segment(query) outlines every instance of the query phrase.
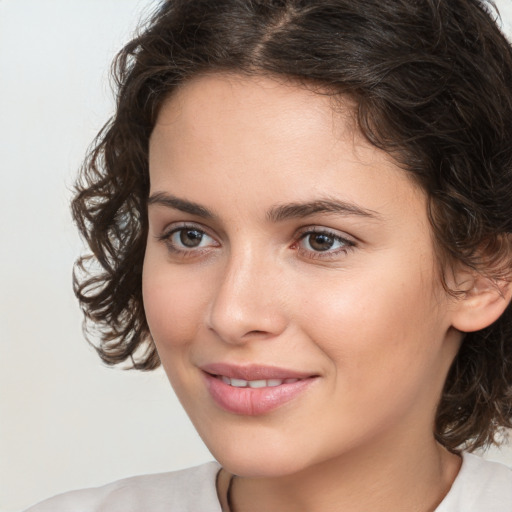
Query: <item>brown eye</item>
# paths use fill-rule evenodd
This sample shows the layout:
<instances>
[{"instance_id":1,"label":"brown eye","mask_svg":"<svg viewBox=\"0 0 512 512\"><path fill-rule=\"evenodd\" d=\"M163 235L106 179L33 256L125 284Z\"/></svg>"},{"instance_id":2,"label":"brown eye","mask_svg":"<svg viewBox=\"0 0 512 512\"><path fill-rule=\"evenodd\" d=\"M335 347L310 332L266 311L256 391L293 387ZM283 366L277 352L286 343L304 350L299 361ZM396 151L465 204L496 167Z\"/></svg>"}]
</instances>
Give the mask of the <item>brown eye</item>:
<instances>
[{"instance_id":1,"label":"brown eye","mask_svg":"<svg viewBox=\"0 0 512 512\"><path fill-rule=\"evenodd\" d=\"M203 238L204 233L198 230L194 229L182 229L176 234L179 234L180 243L184 246L188 248L194 248L199 247Z\"/></svg>"},{"instance_id":2,"label":"brown eye","mask_svg":"<svg viewBox=\"0 0 512 512\"><path fill-rule=\"evenodd\" d=\"M326 251L332 248L335 243L335 238L327 234L323 233L312 233L306 236L309 245L312 250L319 251Z\"/></svg>"},{"instance_id":3,"label":"brown eye","mask_svg":"<svg viewBox=\"0 0 512 512\"><path fill-rule=\"evenodd\" d=\"M354 242L337 234L338 233L320 229L318 230L311 230L301 235L299 242L299 252L305 256L308 256L313 258L328 257L333 257L341 253L345 253L350 249L355 246ZM320 255L325 254L325 256Z\"/></svg>"},{"instance_id":4,"label":"brown eye","mask_svg":"<svg viewBox=\"0 0 512 512\"><path fill-rule=\"evenodd\" d=\"M169 251L176 253L194 253L198 250L206 249L212 247L218 247L219 244L210 236L202 230L193 226L181 226L183 227L176 228L160 236L159 239L165 243Z\"/></svg>"}]
</instances>

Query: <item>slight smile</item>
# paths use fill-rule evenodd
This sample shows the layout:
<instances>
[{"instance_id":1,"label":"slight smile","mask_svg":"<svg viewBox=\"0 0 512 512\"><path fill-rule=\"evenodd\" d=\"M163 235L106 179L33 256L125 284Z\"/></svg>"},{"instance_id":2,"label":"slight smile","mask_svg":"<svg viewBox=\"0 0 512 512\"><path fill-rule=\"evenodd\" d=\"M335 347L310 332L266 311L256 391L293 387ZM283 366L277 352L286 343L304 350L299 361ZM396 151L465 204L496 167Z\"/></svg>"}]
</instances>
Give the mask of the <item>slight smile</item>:
<instances>
[{"instance_id":1,"label":"slight smile","mask_svg":"<svg viewBox=\"0 0 512 512\"><path fill-rule=\"evenodd\" d=\"M235 414L252 416L264 414L274 410L302 394L320 376L291 370L265 366L238 366L220 363L201 366L208 391L216 404L226 411Z\"/></svg>"},{"instance_id":2,"label":"slight smile","mask_svg":"<svg viewBox=\"0 0 512 512\"><path fill-rule=\"evenodd\" d=\"M295 379L291 378L287 379L249 380L231 378L224 376L214 376L221 379L224 383L234 387L242 388L247 387L253 388L274 387L282 385L283 383L288 384L293 383L298 381L300 379Z\"/></svg>"}]
</instances>

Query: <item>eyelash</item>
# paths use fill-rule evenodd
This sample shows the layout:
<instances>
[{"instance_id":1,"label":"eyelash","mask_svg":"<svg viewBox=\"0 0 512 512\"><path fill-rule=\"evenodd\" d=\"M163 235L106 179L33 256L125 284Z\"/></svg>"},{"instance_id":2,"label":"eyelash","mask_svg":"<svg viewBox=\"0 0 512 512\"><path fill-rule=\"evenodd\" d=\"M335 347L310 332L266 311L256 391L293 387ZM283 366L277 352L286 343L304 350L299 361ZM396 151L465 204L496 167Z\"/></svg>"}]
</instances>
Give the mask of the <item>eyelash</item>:
<instances>
[{"instance_id":1,"label":"eyelash","mask_svg":"<svg viewBox=\"0 0 512 512\"><path fill-rule=\"evenodd\" d=\"M298 239L292 246L292 247L296 246L299 253L311 259L330 259L346 253L355 247L355 242L339 235L334 232L324 228L318 228L310 227L304 232L300 233ZM333 240L334 243L338 242L341 246L335 250L318 251L303 249L300 244L303 241L308 239L306 238L312 235L321 236L325 236Z\"/></svg>"},{"instance_id":2,"label":"eyelash","mask_svg":"<svg viewBox=\"0 0 512 512\"><path fill-rule=\"evenodd\" d=\"M299 232L291 247L292 249L296 249L299 254L310 259L329 259L334 258L349 251L355 247L356 243L349 239L341 236L330 230L323 228L308 227L306 231ZM199 247L186 249L179 248L172 240L173 235L177 235L186 231L194 231L204 236L214 239L202 228L192 224L182 224L184 225L174 226L167 230L161 235L157 236L157 239L165 244L170 252L181 257L187 257L198 256L209 249L212 246L217 247L221 245L216 242L203 248ZM340 247L334 250L328 249L324 251L311 249L304 249L300 244L312 235L329 237L334 243L339 243ZM204 240L202 237L200 243Z\"/></svg>"},{"instance_id":3,"label":"eyelash","mask_svg":"<svg viewBox=\"0 0 512 512\"><path fill-rule=\"evenodd\" d=\"M172 237L185 231L194 231L201 234L204 238L205 235L213 240L213 238L202 228L192 224L182 224L184 225L175 226L163 232L161 235L157 236L157 239L165 244L170 252L179 256L184 257L198 256L208 249L209 245L207 248L189 248L188 250L177 247L175 243L172 241ZM221 244L216 243L215 246L219 246Z\"/></svg>"}]
</instances>

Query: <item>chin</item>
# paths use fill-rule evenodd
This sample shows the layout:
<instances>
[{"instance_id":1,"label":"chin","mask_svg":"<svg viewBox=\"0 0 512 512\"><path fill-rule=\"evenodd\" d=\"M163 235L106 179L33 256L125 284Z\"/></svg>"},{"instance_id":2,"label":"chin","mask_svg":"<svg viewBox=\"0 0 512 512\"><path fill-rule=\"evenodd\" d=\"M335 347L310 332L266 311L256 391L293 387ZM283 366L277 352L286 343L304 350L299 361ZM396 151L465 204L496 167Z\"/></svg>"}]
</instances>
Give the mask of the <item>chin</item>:
<instances>
[{"instance_id":1,"label":"chin","mask_svg":"<svg viewBox=\"0 0 512 512\"><path fill-rule=\"evenodd\" d=\"M285 477L297 473L306 468L298 465L296 461L285 460L281 457L277 460L270 455L264 461L261 457L256 460L250 460L241 457L235 458L219 457L217 459L221 466L231 473L242 477L263 478L272 478Z\"/></svg>"},{"instance_id":2,"label":"chin","mask_svg":"<svg viewBox=\"0 0 512 512\"><path fill-rule=\"evenodd\" d=\"M247 442L234 437L215 447L209 446L211 452L217 461L228 471L239 476L248 477L271 478L282 477L297 473L311 465L301 452L299 446L287 447L285 443L268 442L255 440Z\"/></svg>"}]
</instances>

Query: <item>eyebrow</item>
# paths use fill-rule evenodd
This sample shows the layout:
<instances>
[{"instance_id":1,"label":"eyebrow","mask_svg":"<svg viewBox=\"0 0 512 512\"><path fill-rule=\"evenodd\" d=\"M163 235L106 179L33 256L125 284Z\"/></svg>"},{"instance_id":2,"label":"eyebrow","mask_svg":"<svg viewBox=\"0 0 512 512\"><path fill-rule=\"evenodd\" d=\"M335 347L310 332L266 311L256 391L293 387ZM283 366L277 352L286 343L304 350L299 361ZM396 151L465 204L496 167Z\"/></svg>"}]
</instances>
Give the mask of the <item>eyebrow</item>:
<instances>
[{"instance_id":1,"label":"eyebrow","mask_svg":"<svg viewBox=\"0 0 512 512\"><path fill-rule=\"evenodd\" d=\"M275 223L295 218L303 218L320 213L332 213L347 216L356 216L374 219L381 219L380 215L376 212L368 209L365 209L355 204L330 198L305 202L288 203L272 207L267 213L267 219ZM213 212L197 203L179 198L164 192L156 192L148 198L148 205L154 204L163 206L208 219L212 219L217 217Z\"/></svg>"},{"instance_id":2,"label":"eyebrow","mask_svg":"<svg viewBox=\"0 0 512 512\"><path fill-rule=\"evenodd\" d=\"M178 198L172 195L162 192L158 192L149 196L147 203L149 205L153 204L160 205L204 218L214 218L215 216L210 210L196 203Z\"/></svg>"},{"instance_id":3,"label":"eyebrow","mask_svg":"<svg viewBox=\"0 0 512 512\"><path fill-rule=\"evenodd\" d=\"M318 200L302 203L294 203L279 205L272 208L267 214L267 218L273 222L277 222L293 218L304 218L319 213L333 213L345 216L357 216L374 219L380 219L381 216L376 212L368 209L365 209L355 204L335 199L326 199L322 200Z\"/></svg>"}]
</instances>

